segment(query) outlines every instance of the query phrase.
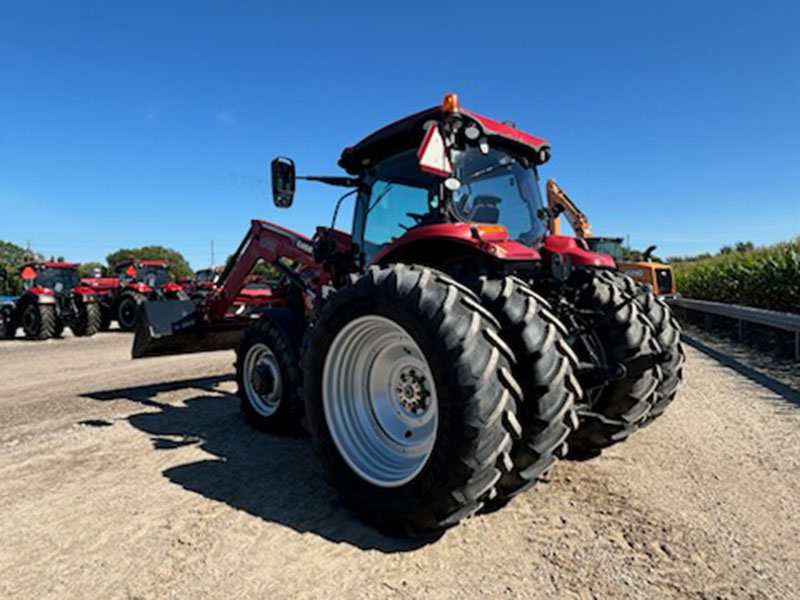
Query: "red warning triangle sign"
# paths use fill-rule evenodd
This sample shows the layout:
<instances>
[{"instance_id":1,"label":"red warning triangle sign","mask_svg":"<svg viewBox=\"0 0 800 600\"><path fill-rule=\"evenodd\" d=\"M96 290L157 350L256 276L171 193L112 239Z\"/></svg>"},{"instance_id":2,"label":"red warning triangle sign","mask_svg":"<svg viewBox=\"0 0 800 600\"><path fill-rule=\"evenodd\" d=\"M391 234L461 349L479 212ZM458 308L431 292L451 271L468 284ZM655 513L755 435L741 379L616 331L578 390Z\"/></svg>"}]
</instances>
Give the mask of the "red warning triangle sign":
<instances>
[{"instance_id":1,"label":"red warning triangle sign","mask_svg":"<svg viewBox=\"0 0 800 600\"><path fill-rule=\"evenodd\" d=\"M424 138L417 152L417 157L421 170L440 176L445 177L450 176L453 172L453 168L448 149L445 144L444 139L437 123L431 123L428 127Z\"/></svg>"}]
</instances>

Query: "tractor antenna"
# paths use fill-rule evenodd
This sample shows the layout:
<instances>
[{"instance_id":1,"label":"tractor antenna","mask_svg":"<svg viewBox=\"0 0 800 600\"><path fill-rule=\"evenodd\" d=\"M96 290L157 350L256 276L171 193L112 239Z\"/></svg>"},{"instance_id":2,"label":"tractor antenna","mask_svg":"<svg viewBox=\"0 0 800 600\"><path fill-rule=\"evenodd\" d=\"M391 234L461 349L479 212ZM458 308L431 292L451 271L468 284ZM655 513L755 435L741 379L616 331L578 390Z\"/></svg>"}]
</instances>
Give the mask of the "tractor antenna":
<instances>
[{"instance_id":1,"label":"tractor antenna","mask_svg":"<svg viewBox=\"0 0 800 600\"><path fill-rule=\"evenodd\" d=\"M215 265L214 247L214 244L213 239L210 241L211 257L211 265L212 273Z\"/></svg>"}]
</instances>

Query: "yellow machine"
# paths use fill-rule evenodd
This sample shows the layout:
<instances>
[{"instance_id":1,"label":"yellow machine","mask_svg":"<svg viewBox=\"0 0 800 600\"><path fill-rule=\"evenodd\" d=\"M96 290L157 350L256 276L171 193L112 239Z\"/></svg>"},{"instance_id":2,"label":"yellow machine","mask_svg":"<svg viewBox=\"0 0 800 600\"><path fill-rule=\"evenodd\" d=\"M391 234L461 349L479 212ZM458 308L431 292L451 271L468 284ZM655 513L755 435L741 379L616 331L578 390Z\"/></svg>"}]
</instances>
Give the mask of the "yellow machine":
<instances>
[{"instance_id":1,"label":"yellow machine","mask_svg":"<svg viewBox=\"0 0 800 600\"><path fill-rule=\"evenodd\" d=\"M564 214L577 237L586 241L592 251L611 254L620 270L638 282L650 285L656 294L676 294L673 269L668 265L650 261L650 256L656 246L649 247L645 252L641 261L623 261L623 239L618 237L602 237L594 236L588 218L578 208L561 188L551 178L546 186L550 234L561 235L560 214Z\"/></svg>"}]
</instances>

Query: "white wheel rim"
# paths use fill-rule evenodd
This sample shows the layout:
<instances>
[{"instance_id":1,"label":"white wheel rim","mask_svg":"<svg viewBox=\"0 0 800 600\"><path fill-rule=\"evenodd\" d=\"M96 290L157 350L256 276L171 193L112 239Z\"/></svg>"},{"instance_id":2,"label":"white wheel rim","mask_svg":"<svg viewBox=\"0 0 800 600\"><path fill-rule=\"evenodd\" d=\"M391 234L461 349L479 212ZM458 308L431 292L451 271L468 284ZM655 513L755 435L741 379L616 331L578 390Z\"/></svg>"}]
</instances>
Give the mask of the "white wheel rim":
<instances>
[{"instance_id":1,"label":"white wheel rim","mask_svg":"<svg viewBox=\"0 0 800 600\"><path fill-rule=\"evenodd\" d=\"M331 436L343 459L363 479L379 487L391 488L403 485L419 474L431 455L436 439L438 420L438 401L434 379L427 361L418 345L405 329L389 319L374 314L353 319L337 334L330 347L324 363L322 393L324 413Z\"/></svg>"},{"instance_id":2,"label":"white wheel rim","mask_svg":"<svg viewBox=\"0 0 800 600\"><path fill-rule=\"evenodd\" d=\"M260 416L269 417L277 411L282 394L282 383L279 363L273 352L264 343L257 343L250 347L245 356L243 374L244 389L249 404ZM265 378L269 378L269 385Z\"/></svg>"}]
</instances>

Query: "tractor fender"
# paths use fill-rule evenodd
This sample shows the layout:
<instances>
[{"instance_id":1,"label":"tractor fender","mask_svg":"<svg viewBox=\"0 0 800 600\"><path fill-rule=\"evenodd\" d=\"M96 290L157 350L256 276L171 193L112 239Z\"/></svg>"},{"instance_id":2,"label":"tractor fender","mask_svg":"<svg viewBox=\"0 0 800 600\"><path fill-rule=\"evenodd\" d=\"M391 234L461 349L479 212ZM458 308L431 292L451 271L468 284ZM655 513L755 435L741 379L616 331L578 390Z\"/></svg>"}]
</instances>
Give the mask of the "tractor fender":
<instances>
[{"instance_id":1,"label":"tractor fender","mask_svg":"<svg viewBox=\"0 0 800 600\"><path fill-rule=\"evenodd\" d=\"M55 304L55 297L51 289L39 286L33 286L27 290L20 299L20 305L25 301L32 302L42 305L50 305Z\"/></svg>"},{"instance_id":2,"label":"tractor fender","mask_svg":"<svg viewBox=\"0 0 800 600\"><path fill-rule=\"evenodd\" d=\"M253 311L262 315L260 318L269 320L287 336L295 350L298 352L301 346L306 328L306 320L301 310L285 307L272 307Z\"/></svg>"},{"instance_id":3,"label":"tractor fender","mask_svg":"<svg viewBox=\"0 0 800 600\"><path fill-rule=\"evenodd\" d=\"M132 282L125 286L124 290L129 290L141 293L142 294L148 294L152 292L151 288L145 284L140 282Z\"/></svg>"},{"instance_id":4,"label":"tractor fender","mask_svg":"<svg viewBox=\"0 0 800 600\"><path fill-rule=\"evenodd\" d=\"M171 282L166 282L163 287L163 291L168 292L173 292L182 291L185 287L177 283Z\"/></svg>"},{"instance_id":5,"label":"tractor fender","mask_svg":"<svg viewBox=\"0 0 800 600\"><path fill-rule=\"evenodd\" d=\"M395 262L405 262L437 266L456 263L468 258L478 258L485 260L527 263L541 261L541 256L538 251L508 238L504 228L486 227L468 223L445 223L417 227L412 229L380 251L373 260L372 264L387 264Z\"/></svg>"},{"instance_id":6,"label":"tractor fender","mask_svg":"<svg viewBox=\"0 0 800 600\"><path fill-rule=\"evenodd\" d=\"M572 267L585 267L590 266L594 267L615 268L615 262L611 255L591 251L585 241L573 237L557 235L547 235L542 248L543 260L546 266L553 267L557 264Z\"/></svg>"},{"instance_id":7,"label":"tractor fender","mask_svg":"<svg viewBox=\"0 0 800 600\"><path fill-rule=\"evenodd\" d=\"M84 286L77 286L72 289L72 293L75 299L84 304L93 304L99 302L97 292L91 288Z\"/></svg>"}]
</instances>

